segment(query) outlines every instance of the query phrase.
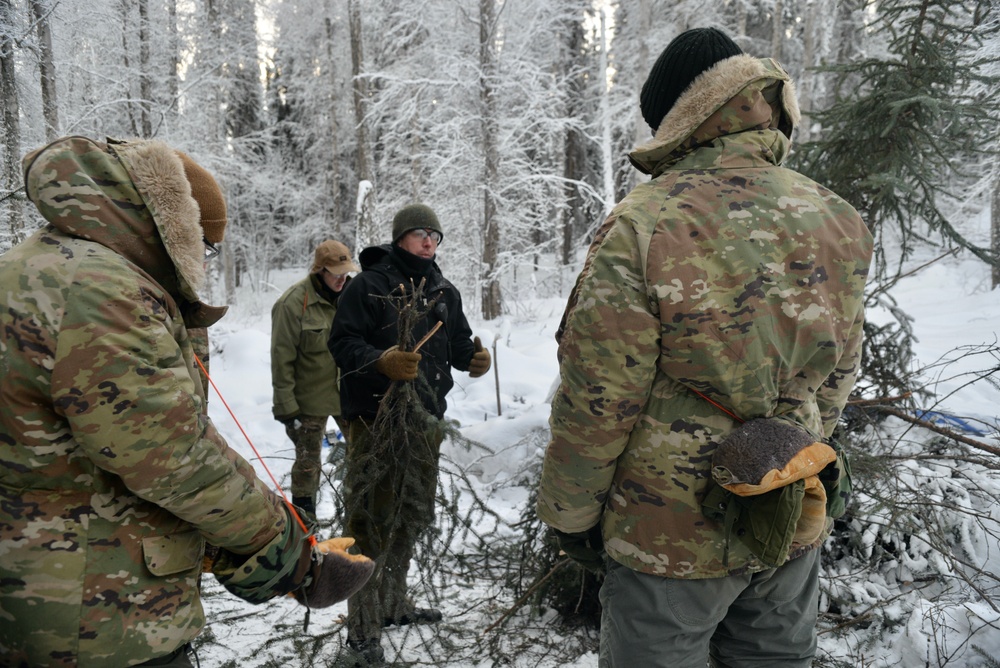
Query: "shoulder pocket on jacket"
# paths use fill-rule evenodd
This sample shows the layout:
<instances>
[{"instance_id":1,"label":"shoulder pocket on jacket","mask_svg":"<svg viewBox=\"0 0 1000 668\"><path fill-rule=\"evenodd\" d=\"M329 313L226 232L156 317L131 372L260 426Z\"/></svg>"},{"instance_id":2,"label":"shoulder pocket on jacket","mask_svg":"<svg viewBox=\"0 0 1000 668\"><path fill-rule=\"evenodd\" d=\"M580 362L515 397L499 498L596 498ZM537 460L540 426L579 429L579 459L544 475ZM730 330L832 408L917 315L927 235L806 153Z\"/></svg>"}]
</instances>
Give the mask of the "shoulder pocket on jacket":
<instances>
[{"instance_id":1,"label":"shoulder pocket on jacket","mask_svg":"<svg viewBox=\"0 0 1000 668\"><path fill-rule=\"evenodd\" d=\"M167 576L195 569L200 567L205 548L205 540L197 530L163 536L153 536L147 537L142 540L144 558L147 568L154 576Z\"/></svg>"}]
</instances>

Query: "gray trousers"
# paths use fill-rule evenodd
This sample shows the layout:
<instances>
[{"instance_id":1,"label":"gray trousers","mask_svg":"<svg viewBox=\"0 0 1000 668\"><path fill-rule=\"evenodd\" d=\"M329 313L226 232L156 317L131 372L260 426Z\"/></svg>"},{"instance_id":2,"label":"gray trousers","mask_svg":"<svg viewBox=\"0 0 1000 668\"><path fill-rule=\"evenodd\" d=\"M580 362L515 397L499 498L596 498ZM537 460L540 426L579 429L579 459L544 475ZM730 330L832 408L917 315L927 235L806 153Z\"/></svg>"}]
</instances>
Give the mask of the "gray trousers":
<instances>
[{"instance_id":1,"label":"gray trousers","mask_svg":"<svg viewBox=\"0 0 1000 668\"><path fill-rule=\"evenodd\" d=\"M718 668L809 668L816 651L815 627L818 613L818 584L819 552L818 548L778 568L757 573L711 579L683 580L643 574L612 561L600 592L602 610L599 668L704 668L709 665Z\"/></svg>"}]
</instances>

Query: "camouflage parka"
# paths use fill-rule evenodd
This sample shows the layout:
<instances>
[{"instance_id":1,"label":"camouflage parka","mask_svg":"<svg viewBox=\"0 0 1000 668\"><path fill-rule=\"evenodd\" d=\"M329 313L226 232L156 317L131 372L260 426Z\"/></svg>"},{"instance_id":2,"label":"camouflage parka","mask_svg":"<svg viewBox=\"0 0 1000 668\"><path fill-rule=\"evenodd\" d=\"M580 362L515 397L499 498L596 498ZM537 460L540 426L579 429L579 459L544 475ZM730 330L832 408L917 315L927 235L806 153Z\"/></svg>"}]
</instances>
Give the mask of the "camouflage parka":
<instances>
[{"instance_id":1,"label":"camouflage parka","mask_svg":"<svg viewBox=\"0 0 1000 668\"><path fill-rule=\"evenodd\" d=\"M873 239L856 211L830 190L781 165L789 150L791 130L800 117L791 81L776 61L741 55L722 60L695 80L663 120L652 140L629 154L634 166L653 177L620 201L594 239L559 329L561 386L553 399L550 420L552 438L545 455L537 505L540 519L563 532L581 532L600 522L608 556L635 571L675 578L708 578L763 569L740 541L727 541L723 527L702 515L701 503L709 483L713 450L737 423L692 388L744 419L784 415L820 438L830 436L855 382L862 346L863 292L872 253ZM799 555L818 543L793 550Z\"/></svg>"},{"instance_id":2,"label":"camouflage parka","mask_svg":"<svg viewBox=\"0 0 1000 668\"><path fill-rule=\"evenodd\" d=\"M205 397L187 329L211 325L223 311L198 302L196 291L205 274L199 211L175 151L157 141L98 143L82 137L68 137L50 144L24 157L26 192L49 224L0 257L0 663L6 665L118 666L135 664L169 654L195 637L205 622L198 586L206 540L241 558L227 561L238 580L256 569L256 558L283 550L293 529L275 494L265 488L247 462L228 447L204 412Z\"/></svg>"}]
</instances>

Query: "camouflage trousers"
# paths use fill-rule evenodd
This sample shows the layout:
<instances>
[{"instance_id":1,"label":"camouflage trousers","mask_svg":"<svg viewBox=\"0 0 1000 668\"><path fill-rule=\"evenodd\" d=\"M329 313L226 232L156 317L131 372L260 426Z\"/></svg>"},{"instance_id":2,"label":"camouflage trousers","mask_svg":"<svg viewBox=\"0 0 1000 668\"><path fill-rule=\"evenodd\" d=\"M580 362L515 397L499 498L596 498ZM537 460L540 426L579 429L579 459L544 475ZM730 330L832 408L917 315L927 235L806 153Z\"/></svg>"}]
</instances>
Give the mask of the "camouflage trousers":
<instances>
[{"instance_id":1,"label":"camouflage trousers","mask_svg":"<svg viewBox=\"0 0 1000 668\"><path fill-rule=\"evenodd\" d=\"M407 576L418 537L433 524L439 455L444 433L435 429L419 434L408 450L393 452L392 445L374 443L367 424L359 419L350 422L344 489L344 499L347 535L355 538L358 550L376 561L376 569L368 584L348 600L348 623L349 639L356 641L380 638L385 619L401 617L415 607L407 592Z\"/></svg>"},{"instance_id":2,"label":"camouflage trousers","mask_svg":"<svg viewBox=\"0 0 1000 668\"><path fill-rule=\"evenodd\" d=\"M318 417L302 415L295 419L301 424L296 428L293 421L285 424L285 431L295 448L295 461L291 470L291 492L293 497L310 497L315 503L320 483L322 441L327 421L327 416Z\"/></svg>"}]
</instances>

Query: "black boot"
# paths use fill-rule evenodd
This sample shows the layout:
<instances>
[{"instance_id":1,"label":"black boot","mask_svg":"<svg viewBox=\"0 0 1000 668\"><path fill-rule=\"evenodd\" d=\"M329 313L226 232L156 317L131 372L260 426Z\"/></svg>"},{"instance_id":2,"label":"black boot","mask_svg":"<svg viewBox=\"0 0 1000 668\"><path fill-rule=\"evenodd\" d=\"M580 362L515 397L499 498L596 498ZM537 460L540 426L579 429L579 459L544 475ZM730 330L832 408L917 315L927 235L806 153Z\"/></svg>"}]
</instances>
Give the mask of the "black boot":
<instances>
[{"instance_id":1,"label":"black boot","mask_svg":"<svg viewBox=\"0 0 1000 668\"><path fill-rule=\"evenodd\" d=\"M349 638L347 642L349 649L348 657L350 665L354 668L366 668L372 666L382 666L386 665L384 659L384 651L380 644L380 640L372 638L360 640L351 639Z\"/></svg>"},{"instance_id":2,"label":"black boot","mask_svg":"<svg viewBox=\"0 0 1000 668\"><path fill-rule=\"evenodd\" d=\"M437 609L423 608L414 608L396 617L386 617L383 622L383 627L395 625L403 626L411 624L428 624L440 622L443 617L442 613Z\"/></svg>"}]
</instances>

